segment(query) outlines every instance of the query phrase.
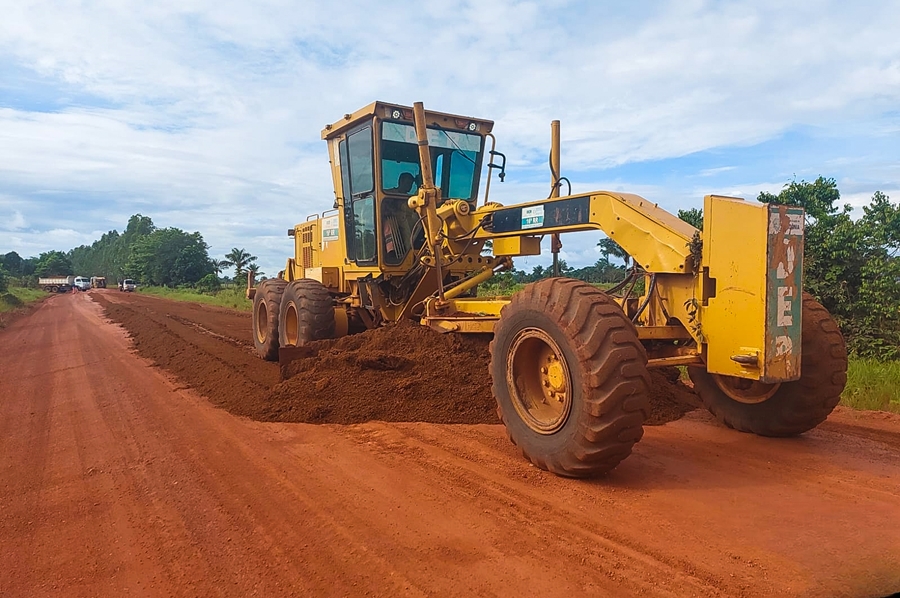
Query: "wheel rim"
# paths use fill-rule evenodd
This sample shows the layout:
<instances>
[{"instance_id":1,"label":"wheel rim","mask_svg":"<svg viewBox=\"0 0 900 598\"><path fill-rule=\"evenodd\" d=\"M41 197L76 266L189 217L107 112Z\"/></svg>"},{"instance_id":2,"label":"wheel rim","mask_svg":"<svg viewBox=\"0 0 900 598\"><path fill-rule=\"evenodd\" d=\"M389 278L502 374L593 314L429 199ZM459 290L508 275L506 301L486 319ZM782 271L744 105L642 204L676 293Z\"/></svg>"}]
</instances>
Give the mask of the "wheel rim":
<instances>
[{"instance_id":1,"label":"wheel rim","mask_svg":"<svg viewBox=\"0 0 900 598\"><path fill-rule=\"evenodd\" d=\"M299 330L299 318L296 306L292 301L286 305L284 320L281 324L284 330L285 346L295 346L298 344Z\"/></svg>"},{"instance_id":2,"label":"wheel rim","mask_svg":"<svg viewBox=\"0 0 900 598\"><path fill-rule=\"evenodd\" d=\"M736 401L747 404L755 404L764 402L773 396L780 387L781 383L766 384L756 380L745 379L732 376L713 374L712 376L718 387L730 398Z\"/></svg>"},{"instance_id":3,"label":"wheel rim","mask_svg":"<svg viewBox=\"0 0 900 598\"><path fill-rule=\"evenodd\" d=\"M536 328L522 329L515 337L507 357L507 385L511 393L512 402L521 419L533 430L542 434L553 434L564 426L571 410L571 377L564 355L554 340L545 332Z\"/></svg>"},{"instance_id":4,"label":"wheel rim","mask_svg":"<svg viewBox=\"0 0 900 598\"><path fill-rule=\"evenodd\" d=\"M258 342L261 344L266 342L268 329L268 311L265 299L263 299L258 302L256 310L256 334Z\"/></svg>"}]
</instances>

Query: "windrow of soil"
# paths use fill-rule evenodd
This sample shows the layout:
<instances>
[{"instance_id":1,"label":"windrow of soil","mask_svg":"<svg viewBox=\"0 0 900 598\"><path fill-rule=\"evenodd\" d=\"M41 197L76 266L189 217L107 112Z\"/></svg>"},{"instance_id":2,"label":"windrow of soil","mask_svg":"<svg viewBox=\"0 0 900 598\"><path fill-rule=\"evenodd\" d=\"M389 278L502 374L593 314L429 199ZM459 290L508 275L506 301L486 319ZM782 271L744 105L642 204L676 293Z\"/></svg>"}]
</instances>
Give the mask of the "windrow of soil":
<instances>
[{"instance_id":1,"label":"windrow of soil","mask_svg":"<svg viewBox=\"0 0 900 598\"><path fill-rule=\"evenodd\" d=\"M126 328L138 353L227 411L261 421L350 424L372 421L466 424L498 424L489 371L489 338L473 335L440 334L422 326L406 322L343 338L312 343L303 348L303 356L283 366L280 376L278 365L262 361L253 354L250 338L251 323L249 314L135 295L104 297L104 293L92 293L92 297L103 305L109 318ZM652 370L650 426L675 420L700 405L694 393L679 381L678 369Z\"/></svg>"}]
</instances>

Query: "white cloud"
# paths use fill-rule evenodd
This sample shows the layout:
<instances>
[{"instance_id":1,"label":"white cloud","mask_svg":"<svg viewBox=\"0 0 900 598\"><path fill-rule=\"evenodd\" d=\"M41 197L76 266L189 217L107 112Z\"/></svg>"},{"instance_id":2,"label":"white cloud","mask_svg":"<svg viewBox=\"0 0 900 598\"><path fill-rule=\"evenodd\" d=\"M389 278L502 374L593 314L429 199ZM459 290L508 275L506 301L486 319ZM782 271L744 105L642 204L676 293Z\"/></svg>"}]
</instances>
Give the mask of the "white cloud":
<instances>
[{"instance_id":1,"label":"white cloud","mask_svg":"<svg viewBox=\"0 0 900 598\"><path fill-rule=\"evenodd\" d=\"M27 223L21 211L13 210L9 216L0 219L0 230L15 231L23 229L27 227Z\"/></svg>"},{"instance_id":2,"label":"white cloud","mask_svg":"<svg viewBox=\"0 0 900 598\"><path fill-rule=\"evenodd\" d=\"M343 2L338 19L334 3L270 1L254 3L197 1L134 4L61 2L11 3L0 22L0 56L22 79L0 88L0 193L18 198L9 214L19 214L22 224L0 240L22 253L65 247L66 235L51 237L48 230L121 230L132 213L150 215L158 225L201 231L217 256L238 245L256 253L265 272L278 271L291 247L281 232L310 213L330 208L333 197L324 143L318 137L323 125L377 98L408 103L423 99L429 108L494 118L500 149L509 155L510 182L492 188L509 203L545 195L545 167L551 118L562 119L563 170L581 191L590 188L586 181L609 181L615 190L644 191L675 209L699 204L697 176L709 178L710 192L755 196L761 190L778 190L793 173L810 178L829 173L876 189L898 179L897 107L900 96L900 10L895 2L817 2L812 5L779 3L637 2L621 7L587 1L397 2L388 7L374 0ZM635 171L625 177L611 177L600 170L682 157L716 148L753 146L802 127L835 139L881 136L881 155L796 156L787 152L786 171L749 172L733 153L724 164L683 165L687 172ZM589 242L572 241L571 262L591 258ZM42 79L41 92L22 73Z\"/></svg>"}]
</instances>

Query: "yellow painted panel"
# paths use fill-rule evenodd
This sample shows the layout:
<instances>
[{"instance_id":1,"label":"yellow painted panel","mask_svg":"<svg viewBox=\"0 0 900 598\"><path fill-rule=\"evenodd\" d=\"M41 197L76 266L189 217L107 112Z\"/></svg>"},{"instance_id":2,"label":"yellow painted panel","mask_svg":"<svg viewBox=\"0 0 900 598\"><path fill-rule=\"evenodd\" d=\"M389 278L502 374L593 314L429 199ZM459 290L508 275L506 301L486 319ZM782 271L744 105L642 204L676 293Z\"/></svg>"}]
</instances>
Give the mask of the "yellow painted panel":
<instances>
[{"instance_id":1,"label":"yellow painted panel","mask_svg":"<svg viewBox=\"0 0 900 598\"><path fill-rule=\"evenodd\" d=\"M709 372L758 379L761 373L760 366L764 362L766 321L767 245L767 224L768 212L765 205L747 202L737 198L707 196L704 201L703 262L708 269L709 277L715 280L715 296L708 299L708 305L702 307L702 333L708 343L707 366ZM736 362L732 356L738 356L758 364Z\"/></svg>"},{"instance_id":2,"label":"yellow painted panel","mask_svg":"<svg viewBox=\"0 0 900 598\"><path fill-rule=\"evenodd\" d=\"M317 227L320 232L318 241L320 250L318 253L318 264L324 266L338 266L345 263L346 251L346 244L340 215L337 211L330 213L326 213L319 221L321 226Z\"/></svg>"},{"instance_id":3,"label":"yellow painted panel","mask_svg":"<svg viewBox=\"0 0 900 598\"><path fill-rule=\"evenodd\" d=\"M532 236L522 236L518 237L513 237L497 238L493 240L493 255L498 256L514 256L537 255L541 254L540 242L540 238Z\"/></svg>"}]
</instances>

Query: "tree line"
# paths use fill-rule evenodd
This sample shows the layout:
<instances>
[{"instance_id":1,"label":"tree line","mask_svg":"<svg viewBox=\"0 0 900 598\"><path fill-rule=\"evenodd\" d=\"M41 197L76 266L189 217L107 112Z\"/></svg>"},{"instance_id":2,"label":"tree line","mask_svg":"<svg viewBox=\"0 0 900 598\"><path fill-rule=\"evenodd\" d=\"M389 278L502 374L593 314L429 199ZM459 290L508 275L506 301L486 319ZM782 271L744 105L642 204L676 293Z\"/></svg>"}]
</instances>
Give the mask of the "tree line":
<instances>
[{"instance_id":1,"label":"tree line","mask_svg":"<svg viewBox=\"0 0 900 598\"><path fill-rule=\"evenodd\" d=\"M228 267L234 267L236 280L246 275L248 270L257 270L256 257L241 248L234 248L222 259L210 259L207 245L199 232L186 232L178 228L157 228L150 217L137 214L130 218L124 231L111 230L90 245L83 245L67 251L48 251L35 257L23 258L13 251L0 256L0 281L12 276L26 286L34 284L39 277L77 275L106 277L110 281L119 281L125 278L132 278L143 284L171 286L194 285L205 279L210 286L218 286L218 275Z\"/></svg>"}]
</instances>

